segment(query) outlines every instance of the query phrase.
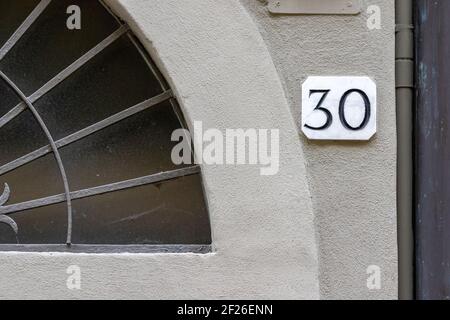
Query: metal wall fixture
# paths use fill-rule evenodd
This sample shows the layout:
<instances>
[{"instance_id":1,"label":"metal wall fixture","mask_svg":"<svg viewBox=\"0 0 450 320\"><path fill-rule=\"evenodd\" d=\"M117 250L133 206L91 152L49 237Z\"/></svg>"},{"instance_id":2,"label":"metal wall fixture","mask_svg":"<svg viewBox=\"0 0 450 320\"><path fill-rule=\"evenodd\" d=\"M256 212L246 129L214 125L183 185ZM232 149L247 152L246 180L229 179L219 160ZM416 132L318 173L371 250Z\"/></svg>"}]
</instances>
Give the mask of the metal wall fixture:
<instances>
[{"instance_id":1,"label":"metal wall fixture","mask_svg":"<svg viewBox=\"0 0 450 320\"><path fill-rule=\"evenodd\" d=\"M269 11L274 14L318 14L341 15L355 15L361 12L360 0L269 0L268 7Z\"/></svg>"}]
</instances>

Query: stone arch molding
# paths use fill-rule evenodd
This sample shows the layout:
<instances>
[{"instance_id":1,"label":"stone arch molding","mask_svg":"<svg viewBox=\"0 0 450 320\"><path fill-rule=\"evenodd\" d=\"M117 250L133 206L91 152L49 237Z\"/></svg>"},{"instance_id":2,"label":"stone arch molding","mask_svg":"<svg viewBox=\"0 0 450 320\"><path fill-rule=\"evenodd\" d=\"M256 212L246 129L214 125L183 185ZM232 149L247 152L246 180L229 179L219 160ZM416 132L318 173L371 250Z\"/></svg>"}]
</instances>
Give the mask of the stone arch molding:
<instances>
[{"instance_id":1,"label":"stone arch molding","mask_svg":"<svg viewBox=\"0 0 450 320\"><path fill-rule=\"evenodd\" d=\"M313 299L319 298L318 264L313 212L302 150L295 125L279 78L269 53L256 26L238 0L196 0L106 0L107 4L128 23L155 60L174 90L190 127L194 121L201 120L204 126L221 130L229 128L280 128L280 170L275 176L261 176L259 169L253 166L203 166L202 171L211 218L214 252L206 255L186 254L109 254L95 255L54 253L50 254L0 253L0 259L10 261L0 266L2 278L14 273L18 266L33 265L30 276L41 280L30 283L17 277L14 286L3 288L0 296L11 294L22 297L21 287L27 286L27 297L61 298L70 295L79 295L84 298L154 298L158 299L177 298L262 298ZM59 289L41 282L54 282L52 270L65 270L68 265L79 265L84 273L83 290L78 293L70 293L62 284Z\"/></svg>"},{"instance_id":2,"label":"stone arch molding","mask_svg":"<svg viewBox=\"0 0 450 320\"><path fill-rule=\"evenodd\" d=\"M109 0L110 4L119 15L129 23L151 54L174 89L189 123L200 120L208 127L223 130L227 128L280 128L280 172L275 176L261 177L255 168L244 166L235 168L203 166L203 175L211 216L215 257L205 260L211 263L199 275L222 269L221 276L210 274L216 285L210 296L224 296L233 297L232 292L249 297L253 295L304 298L314 298L318 296L317 258L313 219L313 214L300 142L280 81L269 53L253 21L238 0L216 1L210 0L180 1L176 0ZM222 283L224 274L229 279Z\"/></svg>"}]
</instances>

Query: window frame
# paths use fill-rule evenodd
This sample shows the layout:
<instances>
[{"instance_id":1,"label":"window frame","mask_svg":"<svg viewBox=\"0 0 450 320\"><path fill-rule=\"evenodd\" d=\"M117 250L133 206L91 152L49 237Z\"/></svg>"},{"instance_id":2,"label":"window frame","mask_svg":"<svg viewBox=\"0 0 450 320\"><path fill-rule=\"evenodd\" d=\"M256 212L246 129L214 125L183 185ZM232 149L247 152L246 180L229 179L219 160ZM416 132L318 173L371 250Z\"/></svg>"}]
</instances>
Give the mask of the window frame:
<instances>
[{"instance_id":1,"label":"window frame","mask_svg":"<svg viewBox=\"0 0 450 320\"><path fill-rule=\"evenodd\" d=\"M105 48L121 36L126 34L147 65L162 89L162 93L149 99L169 101L175 115L183 129L187 129L187 125L180 107L176 99L173 95L172 90L153 61L150 55L137 38L127 24L116 15L103 0L97 0L119 24L118 29L112 34L86 53L48 82L31 96L27 97L21 92L9 78L0 71L3 80L12 88L16 87L16 92L21 99L23 104L33 106L33 102L50 91L93 58ZM212 243L206 244L134 244L130 245L124 244L113 245L105 244L75 244L71 243L70 229L67 244L0 244L0 252L46 252L91 253L191 253L203 254L212 252ZM27 31L52 0L41 0L36 7L9 39L0 49L0 60L7 54ZM177 169L154 174L147 177L162 175L169 177L155 182L151 182L143 185L156 183L191 175L198 175L202 178L200 167L195 165L183 169L193 169L189 174L177 173ZM73 191L68 194L66 189L66 199L62 202L77 200L70 195L78 191ZM206 205L205 189L202 181L201 186ZM133 187L128 187L120 190L125 190ZM98 188L94 186L87 189ZM23 106L23 111L28 107ZM53 150L48 153L55 153ZM122 183L127 181L119 181Z\"/></svg>"}]
</instances>

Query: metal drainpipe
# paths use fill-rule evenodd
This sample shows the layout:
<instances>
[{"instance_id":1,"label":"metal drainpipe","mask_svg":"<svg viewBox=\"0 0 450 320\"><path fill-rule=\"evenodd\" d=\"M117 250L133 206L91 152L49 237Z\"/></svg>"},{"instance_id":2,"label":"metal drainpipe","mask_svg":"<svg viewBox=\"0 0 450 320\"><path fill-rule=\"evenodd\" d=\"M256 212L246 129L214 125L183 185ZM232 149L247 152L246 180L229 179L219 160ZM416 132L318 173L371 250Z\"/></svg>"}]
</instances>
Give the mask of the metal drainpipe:
<instances>
[{"instance_id":1,"label":"metal drainpipe","mask_svg":"<svg viewBox=\"0 0 450 320\"><path fill-rule=\"evenodd\" d=\"M399 299L405 300L414 299L414 249L413 226L413 121L414 87L414 42L413 9L414 5L413 0L395 0L396 18L396 94L397 104L396 108L397 116L397 204L398 226L399 276Z\"/></svg>"}]
</instances>

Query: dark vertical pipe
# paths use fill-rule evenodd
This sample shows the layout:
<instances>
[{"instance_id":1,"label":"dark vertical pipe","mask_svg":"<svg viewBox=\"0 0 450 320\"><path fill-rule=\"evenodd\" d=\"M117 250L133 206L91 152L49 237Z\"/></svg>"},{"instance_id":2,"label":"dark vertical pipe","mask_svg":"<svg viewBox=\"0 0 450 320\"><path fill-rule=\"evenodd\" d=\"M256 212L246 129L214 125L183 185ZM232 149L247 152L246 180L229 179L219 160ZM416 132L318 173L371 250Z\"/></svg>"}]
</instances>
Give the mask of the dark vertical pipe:
<instances>
[{"instance_id":1,"label":"dark vertical pipe","mask_svg":"<svg viewBox=\"0 0 450 320\"><path fill-rule=\"evenodd\" d=\"M397 110L397 137L398 141L397 152L398 156L397 165L397 183L398 187L397 198L398 226L399 266L399 298L403 300L414 299L414 266L413 215L413 119L414 87L414 47L413 24L413 0L396 0L396 88Z\"/></svg>"}]
</instances>

